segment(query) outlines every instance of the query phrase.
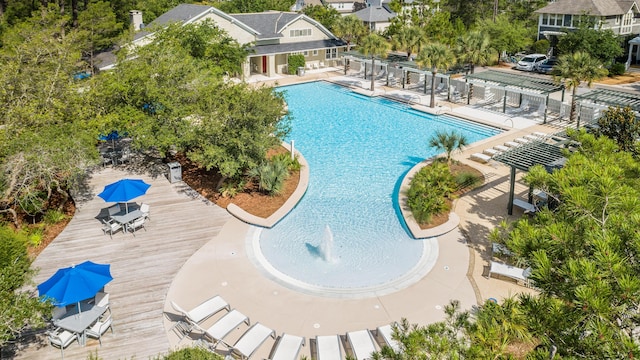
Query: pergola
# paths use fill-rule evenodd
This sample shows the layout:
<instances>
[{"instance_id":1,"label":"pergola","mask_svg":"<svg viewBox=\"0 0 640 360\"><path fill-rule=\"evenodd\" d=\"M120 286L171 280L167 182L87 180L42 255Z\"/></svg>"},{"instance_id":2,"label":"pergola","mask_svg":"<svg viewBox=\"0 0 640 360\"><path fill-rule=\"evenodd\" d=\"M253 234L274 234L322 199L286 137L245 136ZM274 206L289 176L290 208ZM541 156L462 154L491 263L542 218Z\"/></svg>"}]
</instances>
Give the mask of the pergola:
<instances>
[{"instance_id":1,"label":"pergola","mask_svg":"<svg viewBox=\"0 0 640 360\"><path fill-rule=\"evenodd\" d=\"M530 168L536 165L542 165L550 172L563 166L567 159L563 150L571 144L572 140L561 138L559 134L548 138L544 138L540 140L534 140L522 145L509 150L493 157L493 159L506 165L511 168L510 175L508 214L512 216L514 198L516 170L528 172ZM554 145L546 141L553 141L553 139L558 139ZM531 190L530 188L529 201L531 201Z\"/></svg>"},{"instance_id":2,"label":"pergola","mask_svg":"<svg viewBox=\"0 0 640 360\"><path fill-rule=\"evenodd\" d=\"M554 93L558 91L562 91L562 101L564 101L565 87L550 80L545 78L512 73L494 70L489 70L467 75L465 77L468 84L477 84L486 87L492 87L501 89L506 93L502 99L503 103L502 111L506 112L506 94L509 91L521 94L529 94L546 98L545 99L544 123L546 123L547 115L547 110L549 99L549 94ZM468 103L470 102L470 98L468 98Z\"/></svg>"}]
</instances>

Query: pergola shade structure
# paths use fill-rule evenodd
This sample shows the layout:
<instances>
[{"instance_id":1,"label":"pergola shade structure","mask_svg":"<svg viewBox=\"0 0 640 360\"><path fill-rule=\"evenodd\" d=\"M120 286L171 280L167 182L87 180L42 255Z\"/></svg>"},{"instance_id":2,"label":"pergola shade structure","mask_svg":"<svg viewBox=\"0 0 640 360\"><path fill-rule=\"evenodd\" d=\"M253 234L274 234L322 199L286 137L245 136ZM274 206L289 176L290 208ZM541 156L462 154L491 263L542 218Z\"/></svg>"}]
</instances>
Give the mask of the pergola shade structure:
<instances>
[{"instance_id":1,"label":"pergola shade structure","mask_svg":"<svg viewBox=\"0 0 640 360\"><path fill-rule=\"evenodd\" d=\"M623 108L626 107L630 107L635 112L637 117L640 115L640 94L614 90L598 88L581 95L576 95L576 100L582 108L583 105L589 105L599 107L608 107L612 106L614 107L618 106Z\"/></svg>"},{"instance_id":2,"label":"pergola shade structure","mask_svg":"<svg viewBox=\"0 0 640 360\"><path fill-rule=\"evenodd\" d=\"M564 86L546 78L530 76L494 70L488 70L480 72L466 75L465 78L468 84L476 85L488 88L495 88L503 90L502 105L502 113L506 112L507 98L507 93L526 94L541 98L544 103L544 121L546 124L547 114L547 109L549 101L549 95L562 90L562 101L564 101ZM467 102L470 102L470 97Z\"/></svg>"},{"instance_id":3,"label":"pergola shade structure","mask_svg":"<svg viewBox=\"0 0 640 360\"><path fill-rule=\"evenodd\" d=\"M516 170L528 172L530 168L536 165L543 165L549 172L562 167L567 159L565 155L565 149L574 143L571 140L561 137L561 133L550 137L534 140L522 145L509 150L493 157L493 159L506 165L511 168L510 177L510 186L509 195L508 214L511 215L513 210ZM529 201L531 200L531 196L529 196Z\"/></svg>"}]
</instances>

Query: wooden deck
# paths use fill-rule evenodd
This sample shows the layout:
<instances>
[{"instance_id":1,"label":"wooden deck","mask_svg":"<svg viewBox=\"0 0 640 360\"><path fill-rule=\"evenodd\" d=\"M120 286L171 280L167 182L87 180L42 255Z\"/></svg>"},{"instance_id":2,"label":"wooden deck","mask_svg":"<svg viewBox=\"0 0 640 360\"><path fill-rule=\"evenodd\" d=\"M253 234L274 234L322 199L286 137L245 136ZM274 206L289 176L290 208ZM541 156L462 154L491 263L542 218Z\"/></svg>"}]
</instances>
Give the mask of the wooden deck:
<instances>
[{"instance_id":1,"label":"wooden deck","mask_svg":"<svg viewBox=\"0 0 640 360\"><path fill-rule=\"evenodd\" d=\"M105 333L101 348L96 340L88 340L86 347L81 347L75 342L65 349L65 359L86 359L88 354L97 350L102 359L145 359L168 351L170 345L163 323L163 309L170 284L187 259L206 243L216 237L229 216L225 210L193 195L192 191L182 183L170 184L166 178L133 174L107 167L92 177L86 194L81 194L89 200L78 204L78 210L66 229L42 252L33 265L41 270L34 281L40 283L48 278L59 268L89 260L99 263L111 263L111 272L114 280L105 287L110 296L115 334ZM101 192L104 186L121 178L140 178L152 185L147 194L134 201L148 203L151 207L151 221L145 224L146 230L140 229L135 234L118 232L111 238L103 234L98 216L109 205L96 195ZM34 344L18 353L18 359L60 359L60 350L45 344Z\"/></svg>"}]
</instances>

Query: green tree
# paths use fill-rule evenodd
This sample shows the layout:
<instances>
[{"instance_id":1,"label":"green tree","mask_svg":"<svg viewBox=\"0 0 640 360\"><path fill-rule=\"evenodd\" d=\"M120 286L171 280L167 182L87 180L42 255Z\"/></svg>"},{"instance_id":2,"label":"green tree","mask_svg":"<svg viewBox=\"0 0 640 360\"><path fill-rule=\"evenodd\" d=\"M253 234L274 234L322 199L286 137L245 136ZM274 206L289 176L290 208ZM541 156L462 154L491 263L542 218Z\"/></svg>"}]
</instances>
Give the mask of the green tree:
<instances>
[{"instance_id":1,"label":"green tree","mask_svg":"<svg viewBox=\"0 0 640 360\"><path fill-rule=\"evenodd\" d=\"M458 42L456 48L457 59L462 63L470 65L470 73L474 74L476 64L477 65L484 66L489 63L491 55L494 50L491 47L491 42L489 36L481 31L476 30L468 33L458 38ZM469 89L469 98L473 97L473 84L470 84Z\"/></svg>"},{"instance_id":2,"label":"green tree","mask_svg":"<svg viewBox=\"0 0 640 360\"><path fill-rule=\"evenodd\" d=\"M334 34L343 40L347 43L347 51L350 51L351 46L354 42L358 42L360 38L366 34L367 30L363 23L359 18L354 15L349 15L342 17L338 18L334 23L332 30Z\"/></svg>"},{"instance_id":3,"label":"green tree","mask_svg":"<svg viewBox=\"0 0 640 360\"><path fill-rule=\"evenodd\" d=\"M577 88L582 82L586 82L587 86L591 87L593 81L597 80L607 75L607 71L598 60L593 58L588 53L580 52L562 55L559 59L555 68L557 73L554 77L556 81L563 84L567 88L572 90L572 98L570 114L570 121L574 122L577 116L576 109L577 102L576 98Z\"/></svg>"},{"instance_id":4,"label":"green tree","mask_svg":"<svg viewBox=\"0 0 640 360\"><path fill-rule=\"evenodd\" d=\"M558 53L562 55L572 54L578 52L587 53L593 58L598 60L608 68L616 58L623 54L624 48L622 43L622 39L615 35L612 30L597 29L590 23L584 21L576 31L567 32L567 34L560 37L557 45Z\"/></svg>"},{"instance_id":5,"label":"green tree","mask_svg":"<svg viewBox=\"0 0 640 360\"><path fill-rule=\"evenodd\" d=\"M261 12L270 10L281 11L290 11L296 0L230 0L228 1L224 1L213 3L223 11L227 13L248 13Z\"/></svg>"},{"instance_id":6,"label":"green tree","mask_svg":"<svg viewBox=\"0 0 640 360\"><path fill-rule=\"evenodd\" d=\"M432 43L425 46L420 52L416 60L419 66L429 68L432 73L430 104L431 108L435 107L435 92L436 84L435 82L436 76L439 70L445 71L455 64L456 60L454 54L448 46L438 43ZM426 83L426 76L425 81Z\"/></svg>"},{"instance_id":7,"label":"green tree","mask_svg":"<svg viewBox=\"0 0 640 360\"><path fill-rule=\"evenodd\" d=\"M479 25L479 29L489 35L491 42L491 46L497 53L497 61L500 62L500 56L503 51L512 54L522 50L529 46L533 42L531 30L526 27L522 22L512 20L505 14L500 14L495 21L485 20L481 21Z\"/></svg>"},{"instance_id":8,"label":"green tree","mask_svg":"<svg viewBox=\"0 0 640 360\"><path fill-rule=\"evenodd\" d=\"M20 289L29 284L34 274L34 270L30 268L30 262L27 252L26 238L16 233L7 226L0 226L0 350L24 331L30 328L40 328L46 326L45 319L51 312L51 305L45 302L41 302L37 295L32 292L26 292Z\"/></svg>"},{"instance_id":9,"label":"green tree","mask_svg":"<svg viewBox=\"0 0 640 360\"><path fill-rule=\"evenodd\" d=\"M314 5L303 8L303 13L312 18L322 24L326 29L332 30L335 22L341 17L340 13L333 7L329 7L321 5Z\"/></svg>"},{"instance_id":10,"label":"green tree","mask_svg":"<svg viewBox=\"0 0 640 360\"><path fill-rule=\"evenodd\" d=\"M640 350L632 334L639 320L637 305L640 298L640 265L636 260L640 253L640 236L637 230L640 225L640 163L627 152L621 152L616 144L610 139L581 132L571 136L582 145L578 151L570 155L564 167L550 173L542 166L533 167L524 179L527 183L546 192L558 205L552 210L543 210L535 218L519 220L507 234L506 244L520 262L533 267L532 278L540 292L540 296L523 296L521 301L532 335L548 345L555 344L562 357L598 359L634 357Z\"/></svg>"},{"instance_id":11,"label":"green tree","mask_svg":"<svg viewBox=\"0 0 640 360\"><path fill-rule=\"evenodd\" d=\"M446 11L437 11L430 17L424 26L423 30L426 36L430 41L445 44L450 46L454 44L455 40L460 34L456 33L456 32L450 18L450 13Z\"/></svg>"},{"instance_id":12,"label":"green tree","mask_svg":"<svg viewBox=\"0 0 640 360\"><path fill-rule=\"evenodd\" d=\"M603 116L598 119L598 127L595 134L606 136L610 138L616 142L622 151L626 151L638 155L639 149L638 142L640 138L640 122L636 116L635 112L628 106L623 108L617 107L611 107L603 112Z\"/></svg>"},{"instance_id":13,"label":"green tree","mask_svg":"<svg viewBox=\"0 0 640 360\"><path fill-rule=\"evenodd\" d=\"M468 141L466 137L462 134L458 132L452 130L451 132L441 131L437 131L429 140L429 146L435 148L444 152L446 156L447 164L451 165L451 157L453 152L457 150L460 151L466 146L468 145Z\"/></svg>"},{"instance_id":14,"label":"green tree","mask_svg":"<svg viewBox=\"0 0 640 360\"><path fill-rule=\"evenodd\" d=\"M392 42L394 46L397 50L404 51L407 53L409 59L413 53L418 53L422 46L426 44L426 38L422 29L416 26L408 26L399 29L397 33L392 37Z\"/></svg>"},{"instance_id":15,"label":"green tree","mask_svg":"<svg viewBox=\"0 0 640 360\"><path fill-rule=\"evenodd\" d=\"M371 81L370 90L374 92L375 76L374 72L375 66L375 58L378 57L385 58L389 49L389 44L386 39L379 35L372 33L363 38L359 47L358 46L358 51L364 55L370 57L371 61Z\"/></svg>"},{"instance_id":16,"label":"green tree","mask_svg":"<svg viewBox=\"0 0 640 360\"><path fill-rule=\"evenodd\" d=\"M78 17L78 30L80 30L80 36L84 42L83 51L89 58L90 68L93 69L93 59L95 52L107 49L115 44L117 39L121 32L123 27L122 23L117 22L115 13L112 10L108 2L100 1L89 3L86 10L81 12Z\"/></svg>"}]
</instances>

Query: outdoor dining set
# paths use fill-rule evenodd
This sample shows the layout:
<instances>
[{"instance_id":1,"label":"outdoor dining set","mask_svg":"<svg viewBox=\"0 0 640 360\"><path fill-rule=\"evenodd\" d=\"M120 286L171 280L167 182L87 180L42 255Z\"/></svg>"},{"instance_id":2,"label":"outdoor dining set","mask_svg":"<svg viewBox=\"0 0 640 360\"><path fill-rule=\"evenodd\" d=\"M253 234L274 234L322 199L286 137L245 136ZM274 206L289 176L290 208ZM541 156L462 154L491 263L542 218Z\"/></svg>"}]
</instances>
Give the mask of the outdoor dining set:
<instances>
[{"instance_id":1,"label":"outdoor dining set","mask_svg":"<svg viewBox=\"0 0 640 360\"><path fill-rule=\"evenodd\" d=\"M146 232L145 222L150 219L150 206L145 203L138 205L134 203L127 203L131 200L145 194L150 185L139 179L122 179L114 183L107 185L104 189L98 196L108 202L116 202L116 204L107 208L107 216L102 218L103 228L104 235L109 234L111 238L115 232L121 230L125 232L130 232L135 236L136 229L144 228Z\"/></svg>"},{"instance_id":2,"label":"outdoor dining set","mask_svg":"<svg viewBox=\"0 0 640 360\"><path fill-rule=\"evenodd\" d=\"M60 269L46 281L38 286L38 291L43 301L50 301L54 306L51 319L52 329L46 334L50 345L61 350L64 359L64 349L75 341L84 346L88 337L96 338L102 346L102 337L109 328L113 334L113 329L109 298L109 294L104 291L104 286L113 279L110 273L110 264L97 264L90 261L86 261L78 265Z\"/></svg>"}]
</instances>

